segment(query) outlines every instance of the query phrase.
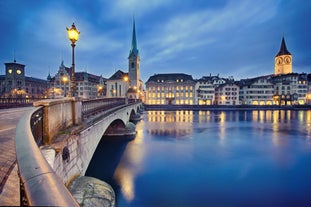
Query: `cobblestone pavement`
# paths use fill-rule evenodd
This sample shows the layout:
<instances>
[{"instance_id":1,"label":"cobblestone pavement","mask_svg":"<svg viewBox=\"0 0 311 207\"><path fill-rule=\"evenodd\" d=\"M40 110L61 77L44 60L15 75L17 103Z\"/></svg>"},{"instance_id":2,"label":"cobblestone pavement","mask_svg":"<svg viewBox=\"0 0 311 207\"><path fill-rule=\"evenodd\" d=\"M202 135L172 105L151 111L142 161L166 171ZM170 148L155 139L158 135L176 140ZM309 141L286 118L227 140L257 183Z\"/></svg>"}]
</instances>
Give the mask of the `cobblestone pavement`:
<instances>
[{"instance_id":1,"label":"cobblestone pavement","mask_svg":"<svg viewBox=\"0 0 311 207\"><path fill-rule=\"evenodd\" d=\"M24 107L26 108L4 109L0 109L0 171L0 206L6 205L7 206L19 206L19 179L17 173L16 157L15 148L15 140L14 142L15 134L15 129L17 124L19 120L26 111L31 109L33 107Z\"/></svg>"}]
</instances>

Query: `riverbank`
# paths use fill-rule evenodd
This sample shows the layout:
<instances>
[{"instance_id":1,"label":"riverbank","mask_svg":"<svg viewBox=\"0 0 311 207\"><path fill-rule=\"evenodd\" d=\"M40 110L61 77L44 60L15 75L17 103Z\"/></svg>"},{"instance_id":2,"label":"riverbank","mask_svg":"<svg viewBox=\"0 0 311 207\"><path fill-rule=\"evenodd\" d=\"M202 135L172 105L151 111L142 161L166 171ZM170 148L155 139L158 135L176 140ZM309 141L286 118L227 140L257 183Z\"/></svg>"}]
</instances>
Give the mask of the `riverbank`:
<instances>
[{"instance_id":1,"label":"riverbank","mask_svg":"<svg viewBox=\"0 0 311 207\"><path fill-rule=\"evenodd\" d=\"M242 110L311 110L311 105L297 105L287 106L267 105L262 106L260 105L229 105L231 106L225 105L144 105L146 111L155 110L173 111L178 110L189 110L198 111L202 110L221 111Z\"/></svg>"}]
</instances>

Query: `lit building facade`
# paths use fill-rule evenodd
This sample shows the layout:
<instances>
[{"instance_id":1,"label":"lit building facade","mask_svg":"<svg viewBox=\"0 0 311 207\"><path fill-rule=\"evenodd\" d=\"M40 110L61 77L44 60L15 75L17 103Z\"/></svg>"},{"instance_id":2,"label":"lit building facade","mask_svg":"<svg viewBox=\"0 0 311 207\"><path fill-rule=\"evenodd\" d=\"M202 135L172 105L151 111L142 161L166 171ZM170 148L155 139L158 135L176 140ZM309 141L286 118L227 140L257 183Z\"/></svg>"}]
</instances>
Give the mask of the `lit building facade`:
<instances>
[{"instance_id":1,"label":"lit building facade","mask_svg":"<svg viewBox=\"0 0 311 207\"><path fill-rule=\"evenodd\" d=\"M146 102L147 104L172 105L191 105L195 104L195 86L196 82L193 79L191 75L180 73L173 73L169 74L157 74L150 77L146 83L146 94L147 92Z\"/></svg>"},{"instance_id":2,"label":"lit building facade","mask_svg":"<svg viewBox=\"0 0 311 207\"><path fill-rule=\"evenodd\" d=\"M128 74L120 70L119 70L113 74L106 82L106 90L107 88L106 96L109 98L115 97L119 98L123 98L126 97L128 89L129 89Z\"/></svg>"},{"instance_id":3,"label":"lit building facade","mask_svg":"<svg viewBox=\"0 0 311 207\"><path fill-rule=\"evenodd\" d=\"M5 75L0 76L0 97L5 98L46 98L47 94L48 84L47 80L40 79L31 77L27 77L25 74L25 65L17 63L15 59L13 63L5 63Z\"/></svg>"},{"instance_id":4,"label":"lit building facade","mask_svg":"<svg viewBox=\"0 0 311 207\"><path fill-rule=\"evenodd\" d=\"M307 74L303 73L302 74L294 73L290 73L290 74L274 76L273 75L272 79L274 86L274 101L276 105L289 105L304 104L307 102L308 84Z\"/></svg>"},{"instance_id":5,"label":"lit building facade","mask_svg":"<svg viewBox=\"0 0 311 207\"><path fill-rule=\"evenodd\" d=\"M101 76L90 74L86 72L75 72L75 78L77 98L78 97L85 99L91 99L104 97L106 94L106 84L105 86L106 79ZM68 96L70 91L71 68L65 66L62 60L58 71L54 77L48 76L49 86L49 98L59 98Z\"/></svg>"},{"instance_id":6,"label":"lit building facade","mask_svg":"<svg viewBox=\"0 0 311 207\"><path fill-rule=\"evenodd\" d=\"M271 105L275 104L273 99L274 93L274 85L272 81L271 76L261 76L263 77L258 77L250 79L243 79L238 82L238 84L240 87L239 93L239 97L241 104L252 105Z\"/></svg>"},{"instance_id":7,"label":"lit building facade","mask_svg":"<svg viewBox=\"0 0 311 207\"><path fill-rule=\"evenodd\" d=\"M211 77L207 77L205 76L200 79L196 80L195 91L196 89L196 99L195 103L198 105L213 105L215 100L215 85L213 84L213 80Z\"/></svg>"},{"instance_id":8,"label":"lit building facade","mask_svg":"<svg viewBox=\"0 0 311 207\"><path fill-rule=\"evenodd\" d=\"M215 88L215 104L218 105L240 105L239 96L239 86L236 84L232 82L227 82L229 83L222 84Z\"/></svg>"}]
</instances>

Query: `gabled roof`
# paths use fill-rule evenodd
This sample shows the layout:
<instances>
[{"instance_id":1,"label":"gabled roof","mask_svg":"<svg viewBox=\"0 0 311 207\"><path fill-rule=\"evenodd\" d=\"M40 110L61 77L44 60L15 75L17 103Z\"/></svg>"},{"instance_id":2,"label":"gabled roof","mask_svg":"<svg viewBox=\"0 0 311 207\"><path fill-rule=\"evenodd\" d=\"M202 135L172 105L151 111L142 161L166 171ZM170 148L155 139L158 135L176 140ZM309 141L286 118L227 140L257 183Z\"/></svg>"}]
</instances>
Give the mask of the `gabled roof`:
<instances>
[{"instance_id":1,"label":"gabled roof","mask_svg":"<svg viewBox=\"0 0 311 207\"><path fill-rule=\"evenodd\" d=\"M128 74L120 70L119 70L113 74L108 80L117 80L124 79L122 78Z\"/></svg>"},{"instance_id":2,"label":"gabled roof","mask_svg":"<svg viewBox=\"0 0 311 207\"><path fill-rule=\"evenodd\" d=\"M284 37L283 35L282 40L279 52L278 53L276 56L277 57L283 55L291 55L291 54L287 49Z\"/></svg>"}]
</instances>

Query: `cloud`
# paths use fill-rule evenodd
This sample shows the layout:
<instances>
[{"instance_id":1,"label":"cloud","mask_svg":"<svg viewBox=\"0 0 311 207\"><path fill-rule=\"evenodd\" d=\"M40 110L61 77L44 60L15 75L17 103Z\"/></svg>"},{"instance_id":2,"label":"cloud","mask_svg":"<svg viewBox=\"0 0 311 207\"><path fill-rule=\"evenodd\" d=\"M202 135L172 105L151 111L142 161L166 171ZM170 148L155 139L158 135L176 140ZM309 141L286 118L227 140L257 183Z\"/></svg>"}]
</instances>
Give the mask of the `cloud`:
<instances>
[{"instance_id":1,"label":"cloud","mask_svg":"<svg viewBox=\"0 0 311 207\"><path fill-rule=\"evenodd\" d=\"M162 7L170 6L175 1L171 0L150 0L146 1L136 0L115 0L111 5L110 15L117 16L123 15L126 14L126 15L131 14L137 16L143 16L149 13Z\"/></svg>"},{"instance_id":2,"label":"cloud","mask_svg":"<svg viewBox=\"0 0 311 207\"><path fill-rule=\"evenodd\" d=\"M156 27L151 30L144 46L148 48L155 48L151 51L155 54L148 53L148 56L153 57L148 59L148 63L154 63L161 60L163 61L184 56L195 50L201 51L209 46L212 48L221 47L228 49L228 48L238 48L241 40L237 36L239 35L252 33L251 29L256 29L257 26L270 20L275 16L277 4L273 3L268 0L256 2L256 6L254 6L252 1L231 1L223 7L211 8L208 7L194 12L175 13L165 23L156 25Z\"/></svg>"}]
</instances>

